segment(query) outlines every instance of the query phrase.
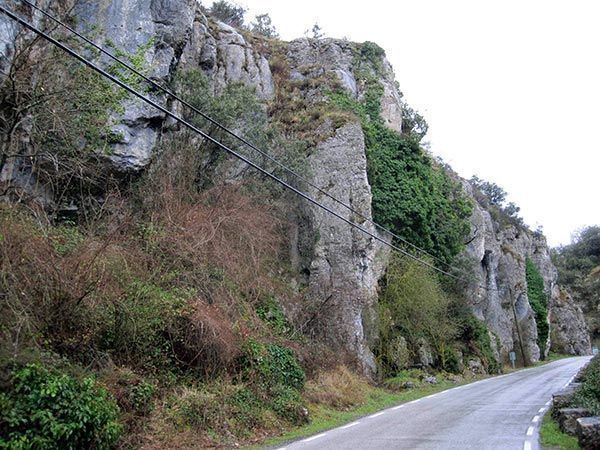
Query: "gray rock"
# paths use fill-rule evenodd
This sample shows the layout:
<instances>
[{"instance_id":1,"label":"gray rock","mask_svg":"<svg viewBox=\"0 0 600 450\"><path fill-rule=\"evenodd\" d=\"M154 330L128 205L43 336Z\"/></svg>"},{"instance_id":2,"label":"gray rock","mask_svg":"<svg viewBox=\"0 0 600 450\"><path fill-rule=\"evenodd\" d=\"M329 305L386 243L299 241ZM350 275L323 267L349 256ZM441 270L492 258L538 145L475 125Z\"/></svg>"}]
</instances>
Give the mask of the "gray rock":
<instances>
[{"instance_id":1,"label":"gray rock","mask_svg":"<svg viewBox=\"0 0 600 450\"><path fill-rule=\"evenodd\" d=\"M468 360L467 364L467 368L472 374L476 375L485 374L486 372L485 368L479 358L473 358Z\"/></svg>"},{"instance_id":2,"label":"gray rock","mask_svg":"<svg viewBox=\"0 0 600 450\"><path fill-rule=\"evenodd\" d=\"M572 384L567 387L557 392L552 395L552 416L557 417L559 409L561 409L570 407L575 393L575 388Z\"/></svg>"},{"instance_id":3,"label":"gray rock","mask_svg":"<svg viewBox=\"0 0 600 450\"><path fill-rule=\"evenodd\" d=\"M408 367L410 363L410 355L407 344L406 339L402 336L398 335L391 339L388 344L386 354L390 361L396 368L400 369Z\"/></svg>"},{"instance_id":4,"label":"gray rock","mask_svg":"<svg viewBox=\"0 0 600 450\"><path fill-rule=\"evenodd\" d=\"M193 0L82 0L76 4L74 12L79 27L84 30L94 27L95 40L99 45L106 46L105 41L110 40L111 52L121 52L131 55L139 55L143 51L144 66L142 70L151 78L163 84L170 78L172 69L191 30L197 5ZM164 115L154 108L139 100L127 99L123 105L124 114L113 114L113 131L122 136L122 140L113 147L110 158L117 170L122 171L140 170L146 166L158 137L160 125L164 120ZM166 107L166 98L153 96L152 100ZM106 67L113 63L106 58L100 62Z\"/></svg>"},{"instance_id":5,"label":"gray rock","mask_svg":"<svg viewBox=\"0 0 600 450\"><path fill-rule=\"evenodd\" d=\"M428 383L433 385L438 384L438 381L436 377L434 376L428 376L424 378L424 382Z\"/></svg>"},{"instance_id":6,"label":"gray rock","mask_svg":"<svg viewBox=\"0 0 600 450\"><path fill-rule=\"evenodd\" d=\"M8 72L11 65L17 49L17 36L20 29L19 25L14 21L4 14L0 14L0 84L3 82ZM14 2L9 0L0 0L0 5L9 8L14 7Z\"/></svg>"},{"instance_id":7,"label":"gray rock","mask_svg":"<svg viewBox=\"0 0 600 450\"><path fill-rule=\"evenodd\" d=\"M562 408L557 411L556 415L559 426L561 430L565 433L572 435L576 435L577 429L577 419L590 416L590 410L583 408Z\"/></svg>"},{"instance_id":8,"label":"gray rock","mask_svg":"<svg viewBox=\"0 0 600 450\"><path fill-rule=\"evenodd\" d=\"M433 356L433 352L428 342L424 339L419 339L417 342L417 360L419 364L423 367L429 367L433 366L435 361Z\"/></svg>"},{"instance_id":9,"label":"gray rock","mask_svg":"<svg viewBox=\"0 0 600 450\"><path fill-rule=\"evenodd\" d=\"M409 381L402 383L402 388L405 389L414 389L416 386L414 382Z\"/></svg>"},{"instance_id":10,"label":"gray rock","mask_svg":"<svg viewBox=\"0 0 600 450\"><path fill-rule=\"evenodd\" d=\"M305 219L299 228L300 240L312 240L306 298L311 302L310 308L316 311L311 326L315 334L320 335L335 348L342 348L357 356L366 372L374 373L376 369L375 360L367 344L368 332L365 328L365 316L377 299L377 282L382 273L387 250L378 242L319 208L302 204ZM330 194L348 204L352 204L354 208L366 217L371 217L371 194L366 172L366 161L362 129L358 123L350 123L335 131L335 136L319 144L307 162L312 169L312 180L315 185L326 188ZM345 217L350 218L350 213L339 208L332 200L313 191L311 193L326 205L339 211ZM375 230L369 222L363 222L362 226L375 234Z\"/></svg>"},{"instance_id":11,"label":"gray rock","mask_svg":"<svg viewBox=\"0 0 600 450\"><path fill-rule=\"evenodd\" d=\"M597 416L593 417L577 418L577 436L579 445L585 450L596 450L600 449L600 417Z\"/></svg>"},{"instance_id":12,"label":"gray rock","mask_svg":"<svg viewBox=\"0 0 600 450\"><path fill-rule=\"evenodd\" d=\"M582 312L578 305L575 303L569 293L555 285L551 298L550 316L551 332L551 344L554 351L565 354L578 355L588 355L592 353L590 336L589 331Z\"/></svg>"},{"instance_id":13,"label":"gray rock","mask_svg":"<svg viewBox=\"0 0 600 450\"><path fill-rule=\"evenodd\" d=\"M288 58L292 67L293 78L298 79L305 77L315 77L330 73L334 74L340 82L341 86L356 98L361 98L364 93L364 87L357 83L354 71L355 54L360 45L355 43L344 40L327 38L323 39L314 39L302 38L290 42L288 49ZM392 66L384 56L381 60L382 73L376 74L378 81L383 86L383 95L381 101L381 115L385 123L389 128L400 132L402 127L402 108L401 95L398 89Z\"/></svg>"},{"instance_id":14,"label":"gray rock","mask_svg":"<svg viewBox=\"0 0 600 450\"><path fill-rule=\"evenodd\" d=\"M275 91L274 84L268 61L265 56L255 48L235 29L226 24L208 19L198 11L189 38L182 52L179 69L183 70L197 68L202 69L212 81L216 93L221 92L228 83L239 82L255 88L259 98L267 100L272 98Z\"/></svg>"},{"instance_id":15,"label":"gray rock","mask_svg":"<svg viewBox=\"0 0 600 450\"><path fill-rule=\"evenodd\" d=\"M537 326L534 313L529 303L525 273L525 262L529 257L543 276L545 290L548 296L548 305L550 329L550 339L546 344L546 355L551 347L557 351L573 354L589 354L591 350L588 332L581 312L570 298L566 298L557 285L557 271L552 262L547 244L543 235L533 232L525 227L512 224L501 224L493 219L489 211L475 200L471 220L471 237L464 254L465 258L471 261L475 270L475 278L465 289L475 316L486 322L490 331L499 338L500 348L494 350L506 364L510 350L516 352L520 363L533 364L542 357L537 342ZM466 192L472 196L472 188L467 181L462 180Z\"/></svg>"}]
</instances>

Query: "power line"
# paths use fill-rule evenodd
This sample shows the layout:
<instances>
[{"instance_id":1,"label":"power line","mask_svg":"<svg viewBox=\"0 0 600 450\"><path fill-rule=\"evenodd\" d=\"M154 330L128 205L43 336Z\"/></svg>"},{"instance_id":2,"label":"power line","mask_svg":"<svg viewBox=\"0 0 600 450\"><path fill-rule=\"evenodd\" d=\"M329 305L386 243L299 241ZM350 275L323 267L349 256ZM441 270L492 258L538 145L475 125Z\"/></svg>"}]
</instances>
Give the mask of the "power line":
<instances>
[{"instance_id":1,"label":"power line","mask_svg":"<svg viewBox=\"0 0 600 450\"><path fill-rule=\"evenodd\" d=\"M360 225L348 219L306 194L229 147L223 144L195 126L144 95L90 61L59 41L55 39L1 5L0 11L23 26L62 50L82 63L119 86L131 94L152 106L225 151L271 179L309 202L334 216L340 220L405 256L435 271L458 281L469 281L441 269L417 257L364 228ZM478 285L487 290L486 286Z\"/></svg>"},{"instance_id":2,"label":"power line","mask_svg":"<svg viewBox=\"0 0 600 450\"><path fill-rule=\"evenodd\" d=\"M188 102L184 100L176 94L148 77L130 64L95 43L74 29L39 7L28 0L20 0L24 3L28 5L81 39L98 50L136 75L152 86L178 101L183 105L201 116L220 129L241 142L272 162L293 176L298 180L317 190L320 194L324 195L345 208L360 218L370 223L378 229L388 234L399 241L415 250L424 254L451 269L458 270L447 262L405 239L354 209L349 205L330 194L310 181L263 150L260 149L244 138L212 118Z\"/></svg>"}]
</instances>

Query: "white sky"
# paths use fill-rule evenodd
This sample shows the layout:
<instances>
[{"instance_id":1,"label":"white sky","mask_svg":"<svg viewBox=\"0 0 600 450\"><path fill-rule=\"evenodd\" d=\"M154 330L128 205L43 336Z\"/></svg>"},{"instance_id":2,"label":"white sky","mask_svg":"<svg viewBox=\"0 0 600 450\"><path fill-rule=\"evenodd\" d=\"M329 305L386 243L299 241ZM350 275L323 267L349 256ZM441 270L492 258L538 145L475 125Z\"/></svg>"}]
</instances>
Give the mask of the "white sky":
<instances>
[{"instance_id":1,"label":"white sky","mask_svg":"<svg viewBox=\"0 0 600 450\"><path fill-rule=\"evenodd\" d=\"M600 224L600 141L598 121L600 117L600 0L501 0L406 0L396 1L238 0L239 4L249 8L247 20L268 11L283 40L301 37L316 21L328 37L345 37L354 41L374 41L385 49L407 101L427 118L432 152L450 163L457 172L467 178L474 174L499 184L509 193L509 199L521 206L522 215L530 226L542 225L551 245L570 242L571 232L585 225Z\"/></svg>"}]
</instances>

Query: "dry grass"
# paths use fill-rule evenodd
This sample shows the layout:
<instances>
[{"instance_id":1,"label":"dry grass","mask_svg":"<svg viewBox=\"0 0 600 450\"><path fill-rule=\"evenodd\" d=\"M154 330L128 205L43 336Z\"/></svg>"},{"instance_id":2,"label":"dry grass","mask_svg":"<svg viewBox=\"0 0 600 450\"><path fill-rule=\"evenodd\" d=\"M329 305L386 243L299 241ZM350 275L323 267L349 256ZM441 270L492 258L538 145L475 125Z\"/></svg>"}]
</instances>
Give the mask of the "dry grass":
<instances>
[{"instance_id":1,"label":"dry grass","mask_svg":"<svg viewBox=\"0 0 600 450\"><path fill-rule=\"evenodd\" d=\"M307 382L305 389L305 398L312 403L324 405L338 409L345 409L359 405L366 401L366 396L369 390L369 385L365 379L354 373L344 366L339 366L334 369L322 372L314 379Z\"/></svg>"}]
</instances>

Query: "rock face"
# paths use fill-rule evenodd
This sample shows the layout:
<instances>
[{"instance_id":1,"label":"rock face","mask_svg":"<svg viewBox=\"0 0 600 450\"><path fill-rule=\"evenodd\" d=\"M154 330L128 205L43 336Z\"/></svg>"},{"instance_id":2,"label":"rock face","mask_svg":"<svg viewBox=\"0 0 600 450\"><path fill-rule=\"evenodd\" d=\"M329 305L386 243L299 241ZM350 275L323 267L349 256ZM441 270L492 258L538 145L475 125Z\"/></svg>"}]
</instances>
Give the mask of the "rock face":
<instances>
[{"instance_id":1,"label":"rock face","mask_svg":"<svg viewBox=\"0 0 600 450\"><path fill-rule=\"evenodd\" d=\"M576 355L586 355L591 354L591 348L590 335L587 328L582 311L567 292L554 285L551 301L549 316L551 327L551 337L552 349L561 353Z\"/></svg>"},{"instance_id":2,"label":"rock face","mask_svg":"<svg viewBox=\"0 0 600 450\"><path fill-rule=\"evenodd\" d=\"M299 242L305 242L316 234L317 238L311 250L312 257L308 267L308 291L306 297L310 309L316 308L318 319L315 326L332 346L341 348L356 356L366 373L374 373L377 367L370 348L377 337L376 306L378 280L383 275L389 254L389 248L317 207L303 205L304 224L299 228L309 235ZM333 136L318 144L308 159L312 183L360 213L360 217L312 188L311 195L347 219L355 221L371 233L377 235L377 231L367 219L371 219L371 192L368 180L364 138L360 122L351 122L334 131ZM287 52L291 81L304 81L330 76L335 77L351 96L359 98L364 94L363 87L357 84L355 74L356 44L334 39L299 39L290 43ZM397 130L401 129L401 107L391 68L385 59L381 58L382 69L379 79L385 90L381 103L385 121ZM317 89L306 94L309 103L319 98L322 93Z\"/></svg>"},{"instance_id":3,"label":"rock face","mask_svg":"<svg viewBox=\"0 0 600 450\"><path fill-rule=\"evenodd\" d=\"M475 205L471 219L473 237L466 249L466 253L475 263L475 282L470 285L468 294L474 314L481 320L485 321L489 329L499 338L501 345L500 354L506 361L508 352L515 350L523 361L523 355L528 363L539 361L540 351L536 343L537 337L537 330L533 311L528 303L525 279L525 257L532 253L533 245L530 236L514 227L500 230L488 211L474 201ZM466 183L467 192L472 188Z\"/></svg>"},{"instance_id":4,"label":"rock face","mask_svg":"<svg viewBox=\"0 0 600 450\"><path fill-rule=\"evenodd\" d=\"M561 300L557 283L557 271L552 263L547 244L542 234L532 232L520 224L501 222L493 218L490 212L474 199L474 209L471 219L472 236L465 252L475 265L475 279L467 289L467 296L470 300L474 314L481 320L485 321L489 328L500 340L500 356L506 363L508 352L515 351L520 361L528 364L538 361L542 355L536 342L538 337L535 316L528 299L525 266L527 257L532 260L543 278L545 291L548 296L548 306L551 329L550 337L556 335L557 343L551 342L546 347L573 354L591 354L588 332L581 311L568 299ZM474 189L465 181L465 190L472 194ZM571 345L565 345L565 341L578 343Z\"/></svg>"},{"instance_id":5,"label":"rock face","mask_svg":"<svg viewBox=\"0 0 600 450\"><path fill-rule=\"evenodd\" d=\"M194 0L82 0L77 2L74 12L81 29L88 30L93 27L96 43L104 46L108 39L112 51L142 57L145 75L162 84L171 80L176 71L191 68L200 68L210 77L216 93L230 82L240 82L256 87L259 97L266 100L272 97L274 88L268 60L251 46L239 32L223 23L209 21L200 11L198 2ZM111 158L116 168L121 171L141 170L148 164L165 119L164 114L138 100L128 100L123 106L125 114L115 117L114 133L122 139L113 146ZM163 95L151 95L153 100L164 106L170 104Z\"/></svg>"},{"instance_id":6,"label":"rock face","mask_svg":"<svg viewBox=\"0 0 600 450\"><path fill-rule=\"evenodd\" d=\"M310 206L306 212L309 224L308 229L317 234L309 269L307 300L312 304L308 308L314 308L318 318L315 322L315 327L331 344L339 346L358 356L366 371L375 371L375 361L368 347L365 326L365 311L373 307L377 299L376 286L384 268L384 251L378 242L319 208ZM346 203L365 216L370 218L371 193L366 174L366 159L364 151L364 138L360 124L350 123L337 130L334 136L319 144L309 159L313 172L313 181L316 186L327 188L327 192ZM340 210L339 206L326 197L318 199L333 209ZM362 225L372 233L377 233L370 223L363 221ZM345 211L342 215L351 220L351 212ZM311 192L315 197L319 197L317 192Z\"/></svg>"}]
</instances>

